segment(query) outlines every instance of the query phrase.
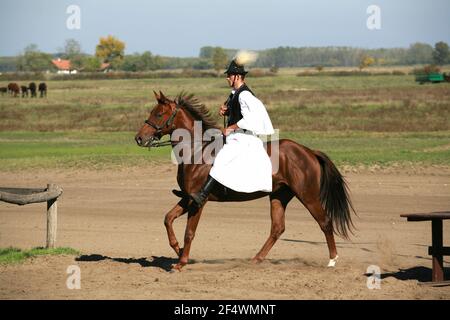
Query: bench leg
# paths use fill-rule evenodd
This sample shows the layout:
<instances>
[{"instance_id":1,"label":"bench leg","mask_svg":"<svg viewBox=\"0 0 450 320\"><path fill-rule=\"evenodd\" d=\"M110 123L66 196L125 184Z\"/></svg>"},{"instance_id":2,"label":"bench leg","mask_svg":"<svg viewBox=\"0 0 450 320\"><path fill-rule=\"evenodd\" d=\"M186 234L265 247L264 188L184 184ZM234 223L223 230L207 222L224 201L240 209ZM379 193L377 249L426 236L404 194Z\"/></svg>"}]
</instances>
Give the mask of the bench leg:
<instances>
[{"instance_id":1,"label":"bench leg","mask_svg":"<svg viewBox=\"0 0 450 320\"><path fill-rule=\"evenodd\" d=\"M432 219L432 246L433 250L432 261L432 281L444 281L443 270L443 257L442 253L443 241L443 225L441 219Z\"/></svg>"}]
</instances>

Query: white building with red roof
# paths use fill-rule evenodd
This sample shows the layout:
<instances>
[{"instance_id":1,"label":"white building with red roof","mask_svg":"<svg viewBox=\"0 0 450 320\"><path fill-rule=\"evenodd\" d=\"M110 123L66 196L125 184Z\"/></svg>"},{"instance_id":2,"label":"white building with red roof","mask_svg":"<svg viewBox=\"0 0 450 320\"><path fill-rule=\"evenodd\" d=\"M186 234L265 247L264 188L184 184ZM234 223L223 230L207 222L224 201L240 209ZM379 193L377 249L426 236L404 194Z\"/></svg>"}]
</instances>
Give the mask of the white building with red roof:
<instances>
[{"instance_id":1,"label":"white building with red roof","mask_svg":"<svg viewBox=\"0 0 450 320\"><path fill-rule=\"evenodd\" d=\"M58 58L59 59L53 59L52 61L53 65L55 65L58 70L57 73L60 74L75 74L78 72L77 70L72 68L70 60L66 60Z\"/></svg>"}]
</instances>

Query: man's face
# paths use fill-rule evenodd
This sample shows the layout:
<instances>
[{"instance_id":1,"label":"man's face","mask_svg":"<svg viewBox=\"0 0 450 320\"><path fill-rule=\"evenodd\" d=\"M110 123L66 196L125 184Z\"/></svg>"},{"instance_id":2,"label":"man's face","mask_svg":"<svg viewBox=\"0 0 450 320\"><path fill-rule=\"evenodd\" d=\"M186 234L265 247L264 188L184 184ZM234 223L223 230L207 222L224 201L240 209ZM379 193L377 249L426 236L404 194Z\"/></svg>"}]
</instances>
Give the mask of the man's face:
<instances>
[{"instance_id":1,"label":"man's face","mask_svg":"<svg viewBox=\"0 0 450 320\"><path fill-rule=\"evenodd\" d=\"M229 87L233 86L233 82L235 81L238 76L239 75L231 74L227 74L227 79L226 77L229 86L231 86Z\"/></svg>"}]
</instances>

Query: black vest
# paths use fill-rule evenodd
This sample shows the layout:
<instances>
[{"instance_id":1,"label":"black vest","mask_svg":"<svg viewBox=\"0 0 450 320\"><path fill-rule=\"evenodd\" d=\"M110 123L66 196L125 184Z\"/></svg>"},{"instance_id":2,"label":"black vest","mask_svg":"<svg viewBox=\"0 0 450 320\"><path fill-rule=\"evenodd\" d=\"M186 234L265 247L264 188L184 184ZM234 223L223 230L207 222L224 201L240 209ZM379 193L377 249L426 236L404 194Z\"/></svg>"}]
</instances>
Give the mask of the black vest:
<instances>
[{"instance_id":1,"label":"black vest","mask_svg":"<svg viewBox=\"0 0 450 320\"><path fill-rule=\"evenodd\" d=\"M254 95L252 91L250 90L246 84L243 84L240 88L236 90L234 94L232 92L230 95L228 99L226 104L228 108L227 114L228 118L228 122L227 126L230 126L237 123L237 122L243 118L241 111L241 107L239 101L239 94L244 91L248 91Z\"/></svg>"}]
</instances>

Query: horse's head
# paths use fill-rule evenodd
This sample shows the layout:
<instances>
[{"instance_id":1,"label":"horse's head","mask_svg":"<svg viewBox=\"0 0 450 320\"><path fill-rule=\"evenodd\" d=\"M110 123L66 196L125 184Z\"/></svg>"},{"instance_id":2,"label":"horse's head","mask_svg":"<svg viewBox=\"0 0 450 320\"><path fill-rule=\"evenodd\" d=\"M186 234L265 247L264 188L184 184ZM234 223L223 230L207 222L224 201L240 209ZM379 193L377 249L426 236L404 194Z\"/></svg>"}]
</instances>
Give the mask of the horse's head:
<instances>
[{"instance_id":1,"label":"horse's head","mask_svg":"<svg viewBox=\"0 0 450 320\"><path fill-rule=\"evenodd\" d=\"M150 147L152 142L157 142L163 136L172 132L175 128L175 117L180 107L174 102L165 97L161 90L159 94L154 92L157 104L150 113L149 118L145 122L136 135L135 140L139 146L146 147Z\"/></svg>"}]
</instances>

